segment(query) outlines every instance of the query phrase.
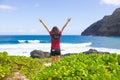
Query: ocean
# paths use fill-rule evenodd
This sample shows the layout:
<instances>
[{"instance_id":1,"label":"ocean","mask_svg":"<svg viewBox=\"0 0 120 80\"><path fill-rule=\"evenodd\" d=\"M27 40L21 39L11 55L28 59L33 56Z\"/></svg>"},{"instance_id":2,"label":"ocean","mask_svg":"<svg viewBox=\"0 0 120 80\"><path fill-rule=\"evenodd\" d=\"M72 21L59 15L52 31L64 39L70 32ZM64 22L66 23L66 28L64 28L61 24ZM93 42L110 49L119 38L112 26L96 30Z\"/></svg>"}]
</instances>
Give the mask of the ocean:
<instances>
[{"instance_id":1,"label":"ocean","mask_svg":"<svg viewBox=\"0 0 120 80\"><path fill-rule=\"evenodd\" d=\"M62 55L69 53L78 53L86 51L90 49L95 49L99 51L101 51L113 53L118 53L119 55L120 51L120 37L105 37L89 36L72 35L62 35L61 40L61 48L62 52L61 50ZM41 50L46 52L50 52L50 46L51 48L50 40L51 42L49 35L0 35L0 52L7 51L9 55L24 56L30 56L30 52L34 50Z\"/></svg>"}]
</instances>

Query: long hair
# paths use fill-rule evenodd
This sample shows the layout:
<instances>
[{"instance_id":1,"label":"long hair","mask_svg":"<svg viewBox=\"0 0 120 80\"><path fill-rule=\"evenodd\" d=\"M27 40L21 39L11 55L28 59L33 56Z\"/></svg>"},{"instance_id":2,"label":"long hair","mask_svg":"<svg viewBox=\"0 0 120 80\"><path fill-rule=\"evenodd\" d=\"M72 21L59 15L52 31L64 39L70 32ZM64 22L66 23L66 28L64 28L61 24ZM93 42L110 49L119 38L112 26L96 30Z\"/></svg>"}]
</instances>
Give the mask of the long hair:
<instances>
[{"instance_id":1,"label":"long hair","mask_svg":"<svg viewBox=\"0 0 120 80\"><path fill-rule=\"evenodd\" d=\"M52 34L59 34L59 30L57 26L54 26L52 29Z\"/></svg>"},{"instance_id":2,"label":"long hair","mask_svg":"<svg viewBox=\"0 0 120 80\"><path fill-rule=\"evenodd\" d=\"M58 30L57 26L55 26L53 27L51 33L52 31L52 38L57 39L60 37L59 28Z\"/></svg>"}]
</instances>

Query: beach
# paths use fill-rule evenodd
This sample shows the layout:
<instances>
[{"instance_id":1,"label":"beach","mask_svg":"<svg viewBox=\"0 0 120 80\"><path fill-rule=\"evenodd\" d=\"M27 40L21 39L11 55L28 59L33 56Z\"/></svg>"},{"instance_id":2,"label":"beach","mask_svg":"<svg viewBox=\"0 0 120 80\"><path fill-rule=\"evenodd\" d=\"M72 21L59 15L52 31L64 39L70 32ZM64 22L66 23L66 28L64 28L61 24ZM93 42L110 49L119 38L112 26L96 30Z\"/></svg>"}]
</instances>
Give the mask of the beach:
<instances>
[{"instance_id":1,"label":"beach","mask_svg":"<svg viewBox=\"0 0 120 80\"><path fill-rule=\"evenodd\" d=\"M51 44L49 43L43 43L37 44L39 43L35 44L31 44L33 43L29 44L11 44L13 45L8 44L4 45L0 45L0 52L6 51L6 53L7 51L9 55L20 56L28 56L29 57L30 56L30 52L34 50L41 50L45 52L50 52L50 48ZM68 44L62 43L61 46L61 51L62 55L70 53L78 53L82 52L87 51L90 49L95 49L99 51L107 52L114 53L118 53L119 55L120 51L119 49L102 48L96 48L89 46L92 44L90 43L76 44Z\"/></svg>"},{"instance_id":2,"label":"beach","mask_svg":"<svg viewBox=\"0 0 120 80\"><path fill-rule=\"evenodd\" d=\"M115 53L119 54L120 52L120 38L118 37L99 37L87 36L71 35L63 35L61 38L61 51L62 55L70 53L78 53L82 52L87 51L90 49L95 49L99 51L114 53ZM50 52L51 46L50 39L49 35L3 35L1 36L0 37L0 52L7 51L9 55L22 56L30 56L30 52L34 50L41 50L45 52Z\"/></svg>"}]
</instances>

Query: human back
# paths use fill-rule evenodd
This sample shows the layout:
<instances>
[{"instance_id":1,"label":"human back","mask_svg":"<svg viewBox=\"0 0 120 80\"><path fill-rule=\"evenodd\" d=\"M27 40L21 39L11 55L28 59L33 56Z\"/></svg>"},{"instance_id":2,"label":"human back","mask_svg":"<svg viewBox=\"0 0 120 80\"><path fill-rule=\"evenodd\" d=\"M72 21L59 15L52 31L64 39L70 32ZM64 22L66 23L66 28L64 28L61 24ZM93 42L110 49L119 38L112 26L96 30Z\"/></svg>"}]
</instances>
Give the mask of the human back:
<instances>
[{"instance_id":1,"label":"human back","mask_svg":"<svg viewBox=\"0 0 120 80\"><path fill-rule=\"evenodd\" d=\"M61 33L58 28L57 26L54 26L51 31L51 34L50 34L53 39L57 39L60 38L61 34Z\"/></svg>"},{"instance_id":2,"label":"human back","mask_svg":"<svg viewBox=\"0 0 120 80\"><path fill-rule=\"evenodd\" d=\"M67 21L63 26L61 30L60 30L55 26L51 29L53 30L49 30L46 24L40 19L39 20L43 25L49 33L51 38L51 50L50 54L52 58L52 63L56 61L60 61L61 50L60 49L60 38L62 33L64 29L70 21L71 19L72 18L68 18Z\"/></svg>"},{"instance_id":3,"label":"human back","mask_svg":"<svg viewBox=\"0 0 120 80\"><path fill-rule=\"evenodd\" d=\"M58 26L54 26L50 32L51 40L51 48L60 48L60 38L62 33L60 32L62 31L58 31L60 30L56 27Z\"/></svg>"}]
</instances>

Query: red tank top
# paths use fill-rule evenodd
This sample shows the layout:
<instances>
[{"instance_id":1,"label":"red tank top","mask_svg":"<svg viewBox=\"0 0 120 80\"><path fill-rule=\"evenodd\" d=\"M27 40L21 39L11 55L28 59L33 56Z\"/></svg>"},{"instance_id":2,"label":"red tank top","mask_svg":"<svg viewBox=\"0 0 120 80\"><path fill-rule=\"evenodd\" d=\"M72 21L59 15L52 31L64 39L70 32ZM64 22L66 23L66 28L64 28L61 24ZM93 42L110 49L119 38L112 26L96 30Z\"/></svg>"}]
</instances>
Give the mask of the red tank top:
<instances>
[{"instance_id":1,"label":"red tank top","mask_svg":"<svg viewBox=\"0 0 120 80\"><path fill-rule=\"evenodd\" d=\"M60 48L60 37L56 39L52 38L52 32L50 32L51 42L51 48ZM61 30L59 34L60 34L61 37Z\"/></svg>"}]
</instances>

